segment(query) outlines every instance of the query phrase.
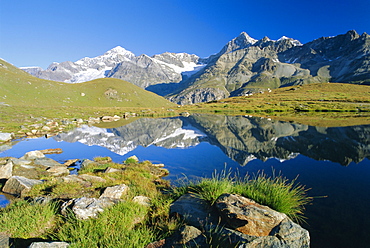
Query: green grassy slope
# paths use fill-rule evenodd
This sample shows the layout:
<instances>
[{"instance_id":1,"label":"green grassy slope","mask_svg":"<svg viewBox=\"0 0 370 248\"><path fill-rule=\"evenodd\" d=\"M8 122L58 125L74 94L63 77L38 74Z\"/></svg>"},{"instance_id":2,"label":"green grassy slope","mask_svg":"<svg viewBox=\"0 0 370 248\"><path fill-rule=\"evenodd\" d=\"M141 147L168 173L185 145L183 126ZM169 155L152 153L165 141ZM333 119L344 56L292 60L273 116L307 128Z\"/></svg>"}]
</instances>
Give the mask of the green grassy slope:
<instances>
[{"instance_id":1,"label":"green grassy slope","mask_svg":"<svg viewBox=\"0 0 370 248\"><path fill-rule=\"evenodd\" d=\"M80 84L70 84L40 79L32 76L25 72L0 59L0 103L15 106L46 107L46 106L53 107L63 106L68 107L145 107L151 108L164 107L172 107L175 105L164 98L125 81L117 79L109 78L98 79Z\"/></svg>"}]
</instances>

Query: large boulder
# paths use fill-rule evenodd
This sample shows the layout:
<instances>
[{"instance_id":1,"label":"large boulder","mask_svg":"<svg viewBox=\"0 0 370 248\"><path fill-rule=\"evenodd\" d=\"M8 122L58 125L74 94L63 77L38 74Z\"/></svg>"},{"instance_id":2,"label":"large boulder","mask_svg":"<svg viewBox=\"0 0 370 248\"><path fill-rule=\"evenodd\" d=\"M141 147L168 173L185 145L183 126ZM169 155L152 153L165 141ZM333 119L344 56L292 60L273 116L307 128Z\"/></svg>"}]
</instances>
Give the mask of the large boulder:
<instances>
[{"instance_id":1,"label":"large boulder","mask_svg":"<svg viewBox=\"0 0 370 248\"><path fill-rule=\"evenodd\" d=\"M17 195L21 196L28 192L34 185L40 184L43 182L40 180L29 179L21 176L11 176L6 182L2 190L3 192L15 195Z\"/></svg>"},{"instance_id":2,"label":"large boulder","mask_svg":"<svg viewBox=\"0 0 370 248\"><path fill-rule=\"evenodd\" d=\"M218 219L213 212L212 214L212 209L208 203L208 202L194 195L190 194L184 194L178 199L173 203L171 204L170 209L170 215L177 215L183 218L188 224L196 227L202 229L205 225L216 224L220 221Z\"/></svg>"},{"instance_id":3,"label":"large boulder","mask_svg":"<svg viewBox=\"0 0 370 248\"><path fill-rule=\"evenodd\" d=\"M76 216L77 219L81 219L83 220L91 218L97 218L99 213L104 211L104 209L113 205L121 201L119 199L109 198L98 198L100 199L94 198L83 197L81 198L73 199L63 204L62 209L62 213L66 214L66 210L69 206L70 207Z\"/></svg>"},{"instance_id":4,"label":"large boulder","mask_svg":"<svg viewBox=\"0 0 370 248\"><path fill-rule=\"evenodd\" d=\"M215 205L220 212L223 219L231 228L239 231L241 235L240 241L244 244L238 247L247 248L268 247L281 248L294 248L292 247L306 248L310 247L310 239L308 231L304 229L289 218L284 214L273 210L266 206L263 206L247 198L238 195L228 194L222 194L217 200ZM235 231L232 235L238 235Z\"/></svg>"},{"instance_id":5,"label":"large boulder","mask_svg":"<svg viewBox=\"0 0 370 248\"><path fill-rule=\"evenodd\" d=\"M5 165L0 165L0 179L9 179L12 175L13 169L13 165L12 161L9 160Z\"/></svg>"},{"instance_id":6,"label":"large boulder","mask_svg":"<svg viewBox=\"0 0 370 248\"><path fill-rule=\"evenodd\" d=\"M222 194L216 201L216 206L220 213L222 218L227 222L230 227L242 233L254 236L268 236L271 230L275 227L284 219L287 217L285 214L275 211L266 206L261 205L252 200L238 195L230 194Z\"/></svg>"}]
</instances>

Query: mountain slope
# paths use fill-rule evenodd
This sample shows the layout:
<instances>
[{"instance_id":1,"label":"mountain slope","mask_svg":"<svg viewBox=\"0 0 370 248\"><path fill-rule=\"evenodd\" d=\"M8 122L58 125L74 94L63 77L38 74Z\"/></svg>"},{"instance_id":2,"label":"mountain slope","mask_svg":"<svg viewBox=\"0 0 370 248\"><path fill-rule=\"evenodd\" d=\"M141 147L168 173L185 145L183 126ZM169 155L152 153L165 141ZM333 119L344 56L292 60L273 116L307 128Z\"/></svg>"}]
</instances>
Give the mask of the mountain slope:
<instances>
[{"instance_id":1,"label":"mountain slope","mask_svg":"<svg viewBox=\"0 0 370 248\"><path fill-rule=\"evenodd\" d=\"M0 101L3 105L6 104L14 106L72 106L111 107L148 107L152 108L159 107L169 107L175 105L162 97L122 80L110 78L99 79L79 84L70 84L45 80L34 77L4 61L0 59Z\"/></svg>"},{"instance_id":2,"label":"mountain slope","mask_svg":"<svg viewBox=\"0 0 370 248\"><path fill-rule=\"evenodd\" d=\"M188 104L221 99L226 97L244 95L267 90L269 88L278 88L284 86L323 82L343 82L370 83L370 36L365 33L360 36L354 31L350 31L343 35L318 39L303 45L298 41L287 37L283 37L276 41L271 40L267 37L257 41L249 36L244 32L224 46L219 53L210 57L207 65L203 70L182 82L178 90L166 97L177 104Z\"/></svg>"}]
</instances>

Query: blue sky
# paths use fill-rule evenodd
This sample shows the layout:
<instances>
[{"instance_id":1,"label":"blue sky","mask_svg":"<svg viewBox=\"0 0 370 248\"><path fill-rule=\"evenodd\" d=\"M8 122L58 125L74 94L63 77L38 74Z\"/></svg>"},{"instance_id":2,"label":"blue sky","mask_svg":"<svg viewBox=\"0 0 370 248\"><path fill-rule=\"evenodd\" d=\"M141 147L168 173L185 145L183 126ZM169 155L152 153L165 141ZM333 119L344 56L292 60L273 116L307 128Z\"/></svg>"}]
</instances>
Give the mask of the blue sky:
<instances>
[{"instance_id":1,"label":"blue sky","mask_svg":"<svg viewBox=\"0 0 370 248\"><path fill-rule=\"evenodd\" d=\"M353 29L361 34L365 32L370 33L370 0L353 0L349 1L339 0L262 0L212 0L100 0L96 1L80 0L49 1L43 0L0 0L0 57L17 66L40 66L45 69L51 62L75 61L84 57L95 57L118 45L138 55L145 53L151 55L167 52L187 52L203 57L216 53L229 41L244 31L257 40L267 36L272 39L277 39L284 35L305 43L320 37L341 34Z\"/></svg>"}]
</instances>

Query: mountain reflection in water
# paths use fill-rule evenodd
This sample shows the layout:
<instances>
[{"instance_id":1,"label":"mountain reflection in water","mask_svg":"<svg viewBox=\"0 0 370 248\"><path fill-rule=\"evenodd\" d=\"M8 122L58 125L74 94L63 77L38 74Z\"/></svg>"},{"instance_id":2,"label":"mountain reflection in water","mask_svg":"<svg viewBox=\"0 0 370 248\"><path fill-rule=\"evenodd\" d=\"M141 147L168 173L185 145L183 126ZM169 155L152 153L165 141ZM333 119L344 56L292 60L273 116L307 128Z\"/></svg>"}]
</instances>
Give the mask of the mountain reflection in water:
<instances>
[{"instance_id":1,"label":"mountain reflection in water","mask_svg":"<svg viewBox=\"0 0 370 248\"><path fill-rule=\"evenodd\" d=\"M317 127L270 120L265 118L239 116L193 115L186 117L159 119L143 118L121 127L106 129L84 126L68 133L64 133L54 137L57 141L80 142L89 145L96 145L104 147L119 155L124 155L140 146L147 147L153 145L166 148L182 148L195 146L202 142L207 142L218 147L229 157L241 165L245 165L252 160L257 159L264 161L270 158L276 158L282 161L293 158L299 154L318 160L327 160L348 166L352 162L359 162L366 158L370 158L370 126L338 127L333 128Z\"/></svg>"},{"instance_id":2,"label":"mountain reflection in water","mask_svg":"<svg viewBox=\"0 0 370 248\"><path fill-rule=\"evenodd\" d=\"M92 159L97 156L111 156L115 162L121 162L130 156L135 155L141 160L149 160L155 163L163 163L170 172L168 179L175 182L177 178L184 175L191 179L202 176L211 177L214 170L219 171L226 167L242 175L252 175L262 170L270 176L274 171L290 179L298 178L297 182L307 186L310 196L328 196L324 198L315 198L312 205L308 205L305 214L307 220L302 225L309 230L311 237L311 247L367 247L370 242L370 216L367 209L370 201L370 125L343 127L317 127L246 116L196 115L186 117L164 118L140 118L124 126L113 128L103 128L83 126L67 133L63 133L48 139L43 138L34 140L28 139L19 142L6 151L0 152L0 156L10 156L19 157L29 150L52 148L62 148L64 152L59 155L46 155L58 161L75 158L84 159Z\"/></svg>"}]
</instances>

